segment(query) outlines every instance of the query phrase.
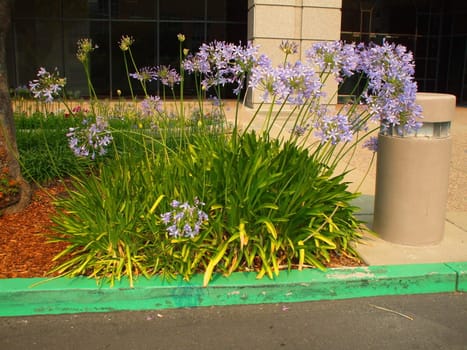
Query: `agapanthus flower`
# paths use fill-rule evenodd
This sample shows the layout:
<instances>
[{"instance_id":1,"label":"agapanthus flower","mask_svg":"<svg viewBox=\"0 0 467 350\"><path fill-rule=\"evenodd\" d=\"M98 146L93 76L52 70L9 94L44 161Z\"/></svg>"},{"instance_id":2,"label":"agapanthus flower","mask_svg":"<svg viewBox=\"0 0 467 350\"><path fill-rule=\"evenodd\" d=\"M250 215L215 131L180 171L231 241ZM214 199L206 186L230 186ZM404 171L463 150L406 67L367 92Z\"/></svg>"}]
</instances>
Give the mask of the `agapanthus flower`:
<instances>
[{"instance_id":1,"label":"agapanthus flower","mask_svg":"<svg viewBox=\"0 0 467 350\"><path fill-rule=\"evenodd\" d=\"M170 67L170 65L160 65L156 70L156 76L160 81L163 85L167 86L172 89L173 89L175 85L180 83L181 79L180 75L178 73L175 69Z\"/></svg>"},{"instance_id":2,"label":"agapanthus flower","mask_svg":"<svg viewBox=\"0 0 467 350\"><path fill-rule=\"evenodd\" d=\"M66 78L60 77L59 72L56 67L53 72L48 72L45 68L41 67L37 74L37 79L29 82L29 88L34 97L38 99L43 100L46 102L52 102L55 98L59 96L66 83Z\"/></svg>"},{"instance_id":3,"label":"agapanthus flower","mask_svg":"<svg viewBox=\"0 0 467 350\"><path fill-rule=\"evenodd\" d=\"M142 82L150 82L156 80L157 80L158 76L157 68L153 67L143 67L136 72L134 73L130 73L129 76Z\"/></svg>"},{"instance_id":4,"label":"agapanthus flower","mask_svg":"<svg viewBox=\"0 0 467 350\"><path fill-rule=\"evenodd\" d=\"M316 65L323 73L328 71L332 73L337 81L342 81L342 76L348 77L353 75L358 65L359 59L360 59L358 50L356 50L355 44L348 44L341 41L331 41L327 42L321 42L315 43L305 52L305 56L308 63L312 65Z\"/></svg>"},{"instance_id":5,"label":"agapanthus flower","mask_svg":"<svg viewBox=\"0 0 467 350\"><path fill-rule=\"evenodd\" d=\"M251 76L249 80L249 87L257 89L263 92L261 97L263 102L269 102L272 96L276 94L278 83L278 76L275 69L272 65L272 61L266 55L261 55L256 66L252 69Z\"/></svg>"},{"instance_id":6,"label":"agapanthus flower","mask_svg":"<svg viewBox=\"0 0 467 350\"><path fill-rule=\"evenodd\" d=\"M179 42L184 42L185 40L185 35L180 33L178 35L177 33L177 38Z\"/></svg>"},{"instance_id":7,"label":"agapanthus flower","mask_svg":"<svg viewBox=\"0 0 467 350\"><path fill-rule=\"evenodd\" d=\"M108 145L112 142L113 138L110 131L108 129L108 124L103 117L96 117L95 123L89 123L89 121L85 119L80 127L69 128L69 132L65 135L68 136L69 146L77 157L89 157L94 160L98 155L101 156L106 154Z\"/></svg>"},{"instance_id":8,"label":"agapanthus flower","mask_svg":"<svg viewBox=\"0 0 467 350\"><path fill-rule=\"evenodd\" d=\"M203 43L195 55L190 55L185 59L183 63L185 71L191 74L198 74L202 76L201 85L206 90L213 86L232 84L236 84L236 88L234 89L234 93L239 94L243 86L246 77L257 60L257 49L250 41L246 46L220 41L214 41L208 44Z\"/></svg>"},{"instance_id":9,"label":"agapanthus flower","mask_svg":"<svg viewBox=\"0 0 467 350\"><path fill-rule=\"evenodd\" d=\"M134 38L130 36L124 35L121 38L120 42L119 40L119 46L122 51L128 51L133 43L134 43Z\"/></svg>"},{"instance_id":10,"label":"agapanthus flower","mask_svg":"<svg viewBox=\"0 0 467 350\"><path fill-rule=\"evenodd\" d=\"M79 40L78 39L77 45L78 47L76 55L79 61L84 63L88 60L89 56L98 46L94 44L93 45L92 39L88 38L83 38Z\"/></svg>"},{"instance_id":11,"label":"agapanthus flower","mask_svg":"<svg viewBox=\"0 0 467 350\"><path fill-rule=\"evenodd\" d=\"M364 141L363 146L365 148L369 149L370 151L377 152L378 150L378 138L377 136L373 136Z\"/></svg>"},{"instance_id":12,"label":"agapanthus flower","mask_svg":"<svg viewBox=\"0 0 467 350\"><path fill-rule=\"evenodd\" d=\"M148 116L153 116L162 113L162 102L159 96L149 96L144 98L144 99L141 103L141 107L143 115Z\"/></svg>"},{"instance_id":13,"label":"agapanthus flower","mask_svg":"<svg viewBox=\"0 0 467 350\"><path fill-rule=\"evenodd\" d=\"M208 215L199 207L203 207L206 204L202 202L196 197L193 204L186 202L180 202L174 199L171 203L172 210L165 213L161 214L161 221L166 226L166 230L169 236L176 238L183 237L192 238L199 234L202 227L209 220Z\"/></svg>"},{"instance_id":14,"label":"agapanthus flower","mask_svg":"<svg viewBox=\"0 0 467 350\"><path fill-rule=\"evenodd\" d=\"M296 125L291 131L292 134L299 137L304 135L309 128L311 126L308 124L304 125Z\"/></svg>"},{"instance_id":15,"label":"agapanthus flower","mask_svg":"<svg viewBox=\"0 0 467 350\"><path fill-rule=\"evenodd\" d=\"M416 103L417 84L414 80L414 66L412 54L406 50L405 46L392 44L385 42L381 45L359 46L361 60L359 64L359 70L366 74L368 78L368 86L366 90L363 94L363 99L374 119L381 123L383 134L386 129L397 128L401 134L406 133L410 133L418 129L421 125L421 108Z\"/></svg>"},{"instance_id":16,"label":"agapanthus flower","mask_svg":"<svg viewBox=\"0 0 467 350\"><path fill-rule=\"evenodd\" d=\"M310 65L304 64L299 60L292 65L287 64L281 68L282 72L281 73L284 84L288 89L288 102L297 105L301 105L311 99L314 99L323 96L322 87L322 83L315 71Z\"/></svg>"},{"instance_id":17,"label":"agapanthus flower","mask_svg":"<svg viewBox=\"0 0 467 350\"><path fill-rule=\"evenodd\" d=\"M283 40L280 45L280 48L286 55L295 54L298 52L298 44L295 42L287 40Z\"/></svg>"},{"instance_id":18,"label":"agapanthus flower","mask_svg":"<svg viewBox=\"0 0 467 350\"><path fill-rule=\"evenodd\" d=\"M349 121L347 116L343 114L337 114L335 115L326 115L322 117L317 119L314 126L315 131L315 135L320 139L321 143L332 142L330 143L334 145L340 142L348 142L352 141L353 136L353 132Z\"/></svg>"},{"instance_id":19,"label":"agapanthus flower","mask_svg":"<svg viewBox=\"0 0 467 350\"><path fill-rule=\"evenodd\" d=\"M249 86L263 91L262 100L268 103L273 96L276 103L288 102L297 105L301 105L308 101L319 97L323 95L321 90L322 84L318 76L311 65L304 64L300 61L296 61L294 64L288 63L273 68L270 60L266 58L261 58L258 63L252 70Z\"/></svg>"}]
</instances>

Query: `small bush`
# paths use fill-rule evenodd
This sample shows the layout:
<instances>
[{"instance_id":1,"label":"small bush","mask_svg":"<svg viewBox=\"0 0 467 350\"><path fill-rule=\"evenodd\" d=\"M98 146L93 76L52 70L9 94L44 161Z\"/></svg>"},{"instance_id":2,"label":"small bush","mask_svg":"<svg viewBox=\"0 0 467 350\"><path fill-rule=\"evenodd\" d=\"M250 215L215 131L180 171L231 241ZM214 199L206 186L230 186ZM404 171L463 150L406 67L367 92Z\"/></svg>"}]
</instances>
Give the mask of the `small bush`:
<instances>
[{"instance_id":1,"label":"small bush","mask_svg":"<svg viewBox=\"0 0 467 350\"><path fill-rule=\"evenodd\" d=\"M248 132L235 145L227 135L194 137L188 146L171 150L166 157L163 152L149 152L146 159L124 156L109 162L90 177L76 180L70 196L59 201L59 208L64 213L54 219L61 239L72 244L63 253L71 257L56 270L68 275L84 274L99 277L119 278L123 275L132 276L136 274L173 276L182 275L188 279L196 272L205 272L205 284L209 281L213 272L228 274L234 271L257 271L260 276L266 274L271 278L284 268L315 266L322 268L329 260L331 251L339 250L355 254L349 243L360 237L359 223L354 216L355 208L349 202L357 196L347 191L342 176L334 177L305 150L291 143L284 143ZM175 200L182 203L192 203L197 198L204 203L209 220L200 232L192 237L174 237L163 223L163 214L171 210L170 203Z\"/></svg>"}]
</instances>

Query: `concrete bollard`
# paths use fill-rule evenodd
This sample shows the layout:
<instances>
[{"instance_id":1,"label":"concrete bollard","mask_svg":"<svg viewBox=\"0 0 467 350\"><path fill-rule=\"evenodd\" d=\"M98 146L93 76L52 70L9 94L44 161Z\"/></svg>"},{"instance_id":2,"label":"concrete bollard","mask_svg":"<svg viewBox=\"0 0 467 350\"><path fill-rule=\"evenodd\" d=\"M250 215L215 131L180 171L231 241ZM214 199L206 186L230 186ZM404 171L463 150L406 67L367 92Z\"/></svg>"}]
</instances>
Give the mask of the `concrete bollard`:
<instances>
[{"instance_id":1,"label":"concrete bollard","mask_svg":"<svg viewBox=\"0 0 467 350\"><path fill-rule=\"evenodd\" d=\"M443 239L444 234L445 216L447 200L451 147L450 124L455 110L456 100L455 95L434 93L418 93L416 101L422 107L423 127L413 135L400 136L396 135L378 135L378 147L376 173L376 182L374 216L372 229L383 239L390 242L407 245L418 246L437 244Z\"/></svg>"}]
</instances>

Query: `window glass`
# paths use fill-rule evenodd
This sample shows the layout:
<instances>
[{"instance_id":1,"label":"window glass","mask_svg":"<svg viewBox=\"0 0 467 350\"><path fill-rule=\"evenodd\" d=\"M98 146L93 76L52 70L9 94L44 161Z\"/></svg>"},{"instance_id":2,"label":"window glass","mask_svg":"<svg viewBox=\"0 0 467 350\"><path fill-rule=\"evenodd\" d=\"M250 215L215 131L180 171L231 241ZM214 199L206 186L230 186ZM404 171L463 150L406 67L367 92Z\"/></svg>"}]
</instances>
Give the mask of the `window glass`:
<instances>
[{"instance_id":1,"label":"window glass","mask_svg":"<svg viewBox=\"0 0 467 350\"><path fill-rule=\"evenodd\" d=\"M17 21L15 25L15 31L17 43L16 46L17 50L16 57L17 70L19 73L19 85L27 84L30 80L35 79L37 71L41 66L49 70L53 70L56 66L63 76L62 57L62 38L60 28L60 22L54 21Z\"/></svg>"},{"instance_id":2,"label":"window glass","mask_svg":"<svg viewBox=\"0 0 467 350\"><path fill-rule=\"evenodd\" d=\"M111 61L109 42L109 25L108 21L91 21L89 25L90 35L94 43L98 45L98 49L94 50L91 57L91 76L94 88L95 88L96 94L103 96L109 96L111 84L110 67L110 59Z\"/></svg>"},{"instance_id":3,"label":"window glass","mask_svg":"<svg viewBox=\"0 0 467 350\"><path fill-rule=\"evenodd\" d=\"M205 17L205 0L160 0L159 4L160 14L160 20L203 20Z\"/></svg>"},{"instance_id":4,"label":"window glass","mask_svg":"<svg viewBox=\"0 0 467 350\"><path fill-rule=\"evenodd\" d=\"M110 8L114 5L114 1L110 2L110 0L89 0L88 5L89 17L94 18L109 18L110 14Z\"/></svg>"},{"instance_id":5,"label":"window glass","mask_svg":"<svg viewBox=\"0 0 467 350\"><path fill-rule=\"evenodd\" d=\"M60 17L61 9L60 11L61 0L14 0L12 8L12 14L13 18L56 18Z\"/></svg>"},{"instance_id":6,"label":"window glass","mask_svg":"<svg viewBox=\"0 0 467 350\"><path fill-rule=\"evenodd\" d=\"M176 34L183 33L186 38L183 47L195 52L204 41L223 40L233 42L246 42L247 18L247 0L236 1L218 0L27 0L15 0L13 7L13 29L9 35L9 52L17 50L8 57L9 73L15 83L27 83L34 78L38 68L43 66L50 70L57 65L61 74L67 77L67 90L84 97L89 95L83 68L76 58L77 43L80 38L90 38L100 47L91 54L91 76L95 90L100 95L115 95L116 89L129 90L123 59L123 55L117 44L123 35L133 36L135 40L132 50L138 67L163 64L179 67L179 43ZM193 86L188 76L186 86L188 95ZM134 80L135 91L141 95L138 82Z\"/></svg>"},{"instance_id":7,"label":"window glass","mask_svg":"<svg viewBox=\"0 0 467 350\"><path fill-rule=\"evenodd\" d=\"M87 20L80 21L68 21L64 23L64 57L65 69L64 71L67 78L67 92L75 97L88 96L88 88L84 69L81 63L76 56L78 46L77 44L80 39L88 38L92 39L94 44L98 44L100 46L101 43L97 43L91 32L90 22ZM100 47L91 53L91 62L94 62L94 57Z\"/></svg>"},{"instance_id":8,"label":"window glass","mask_svg":"<svg viewBox=\"0 0 467 350\"><path fill-rule=\"evenodd\" d=\"M211 21L211 20L222 21L229 21L246 22L246 16L248 9L248 0L227 1L229 0L207 0L207 19Z\"/></svg>"},{"instance_id":9,"label":"window glass","mask_svg":"<svg viewBox=\"0 0 467 350\"><path fill-rule=\"evenodd\" d=\"M63 4L63 14L64 18L86 18L90 16L90 7L92 3L92 2L85 0L74 0L72 1L64 1Z\"/></svg>"},{"instance_id":10,"label":"window glass","mask_svg":"<svg viewBox=\"0 0 467 350\"><path fill-rule=\"evenodd\" d=\"M155 10L156 6L156 1L138 0L113 0L112 3L112 18L133 19L156 19L156 14Z\"/></svg>"}]
</instances>

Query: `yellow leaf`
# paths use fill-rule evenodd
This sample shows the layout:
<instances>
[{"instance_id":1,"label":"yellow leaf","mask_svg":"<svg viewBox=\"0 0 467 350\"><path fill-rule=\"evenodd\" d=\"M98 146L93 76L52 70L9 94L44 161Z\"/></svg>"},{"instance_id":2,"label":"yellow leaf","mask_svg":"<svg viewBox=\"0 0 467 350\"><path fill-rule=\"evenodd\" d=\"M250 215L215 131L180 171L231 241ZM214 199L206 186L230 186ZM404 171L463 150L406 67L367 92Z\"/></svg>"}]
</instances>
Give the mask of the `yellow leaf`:
<instances>
[{"instance_id":1,"label":"yellow leaf","mask_svg":"<svg viewBox=\"0 0 467 350\"><path fill-rule=\"evenodd\" d=\"M245 229L245 223L242 221L239 226L240 240L241 245L241 249L243 249L244 246L248 244L248 241L249 239Z\"/></svg>"},{"instance_id":2,"label":"yellow leaf","mask_svg":"<svg viewBox=\"0 0 467 350\"><path fill-rule=\"evenodd\" d=\"M298 270L300 270L300 272L303 268L305 257L305 252L304 248L299 248L299 263ZM304 246L304 242L303 241L299 241L298 244L300 246Z\"/></svg>"},{"instance_id":3,"label":"yellow leaf","mask_svg":"<svg viewBox=\"0 0 467 350\"><path fill-rule=\"evenodd\" d=\"M153 214L153 213L157 207L160 203L163 198L165 197L164 195L160 195L155 202L151 208L149 212L151 213L149 214Z\"/></svg>"}]
</instances>

